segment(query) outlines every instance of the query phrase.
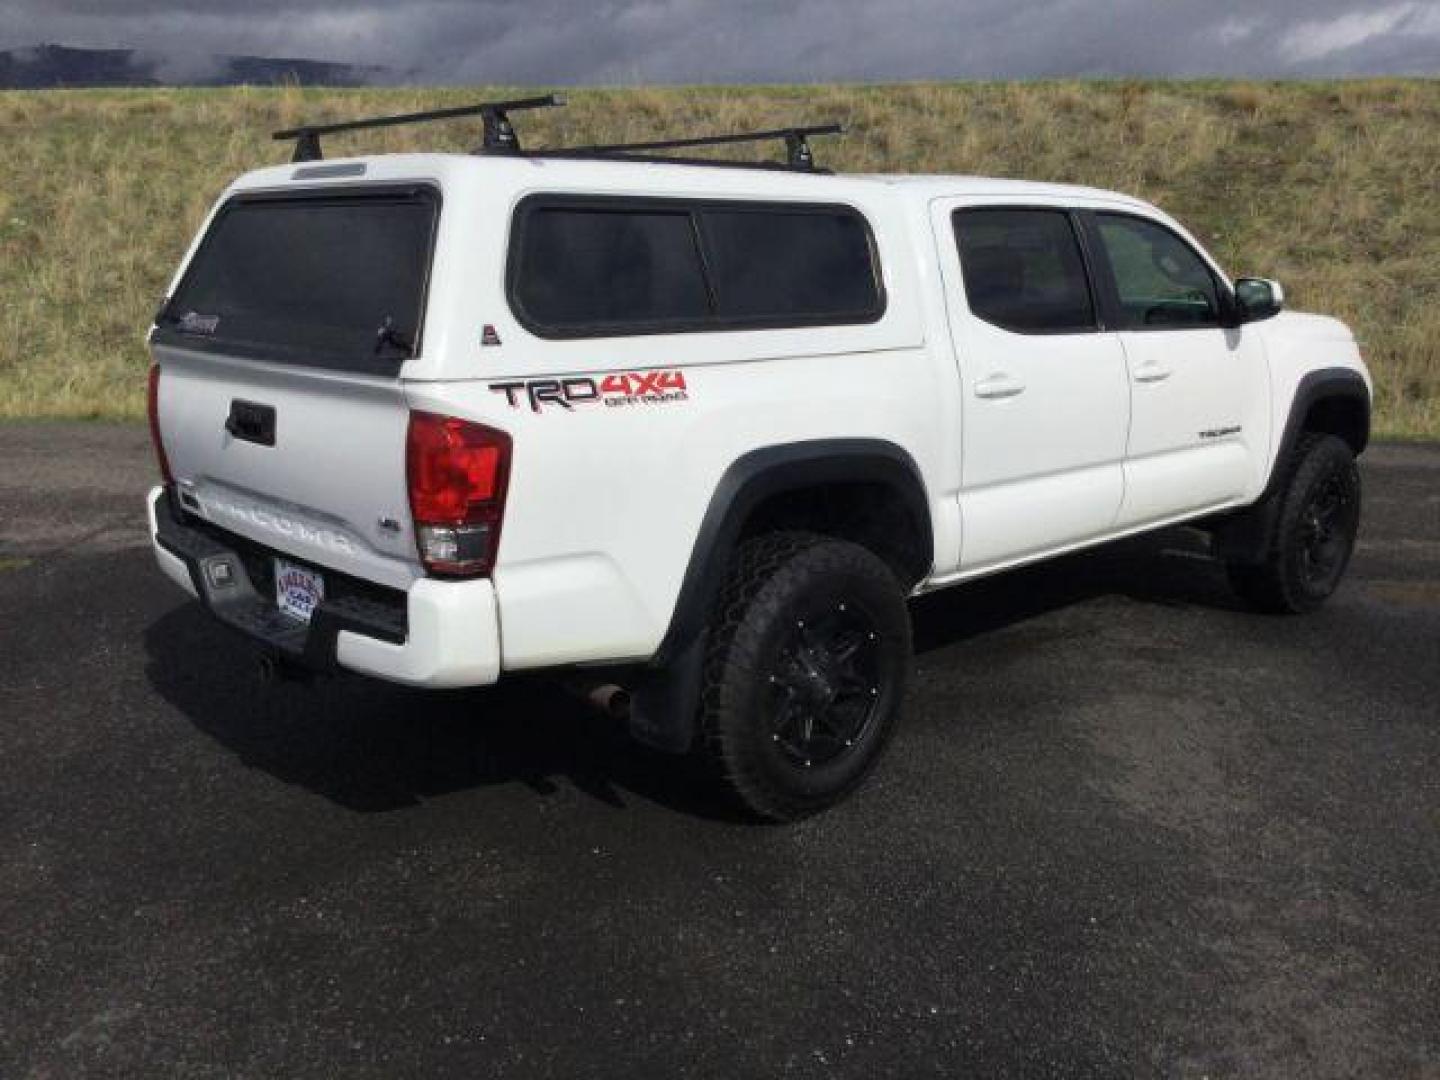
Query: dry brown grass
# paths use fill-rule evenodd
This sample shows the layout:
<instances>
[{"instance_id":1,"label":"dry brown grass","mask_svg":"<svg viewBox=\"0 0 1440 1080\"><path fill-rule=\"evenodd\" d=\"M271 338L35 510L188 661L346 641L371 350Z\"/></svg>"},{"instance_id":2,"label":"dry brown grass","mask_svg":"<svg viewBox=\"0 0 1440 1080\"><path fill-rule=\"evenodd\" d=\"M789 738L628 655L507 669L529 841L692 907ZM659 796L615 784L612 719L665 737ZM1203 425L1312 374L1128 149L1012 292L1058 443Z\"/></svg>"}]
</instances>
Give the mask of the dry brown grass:
<instances>
[{"instance_id":1,"label":"dry brown grass","mask_svg":"<svg viewBox=\"0 0 1440 1080\"><path fill-rule=\"evenodd\" d=\"M1358 328L1378 382L1378 429L1386 435L1440 436L1440 80L1388 80L1318 84L1140 82L638 89L575 91L569 108L525 116L523 132L536 143L621 140L839 118L851 125L849 137L820 146L825 161L841 170L975 173L1085 183L1132 192L1156 201L1192 225L1232 270L1282 278L1296 306L1338 314ZM215 193L236 173L286 156L268 132L300 120L445 106L488 97L489 89L324 91L244 88L235 90L0 92L0 416L136 417L143 412L143 333L174 266ZM466 149L476 139L473 126L457 123L336 138L332 150Z\"/></svg>"}]
</instances>

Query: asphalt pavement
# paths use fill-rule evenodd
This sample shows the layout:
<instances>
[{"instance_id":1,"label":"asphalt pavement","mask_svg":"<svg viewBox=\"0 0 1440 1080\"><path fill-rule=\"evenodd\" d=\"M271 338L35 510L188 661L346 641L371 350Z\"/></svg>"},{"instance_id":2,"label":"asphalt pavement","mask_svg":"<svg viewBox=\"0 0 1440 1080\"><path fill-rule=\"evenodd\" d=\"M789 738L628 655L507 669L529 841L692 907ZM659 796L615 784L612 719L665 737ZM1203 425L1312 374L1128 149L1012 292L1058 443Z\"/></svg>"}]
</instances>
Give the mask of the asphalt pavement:
<instances>
[{"instance_id":1,"label":"asphalt pavement","mask_svg":"<svg viewBox=\"0 0 1440 1080\"><path fill-rule=\"evenodd\" d=\"M1197 538L1177 530L960 588L917 603L918 676L902 729L874 780L843 807L794 827L746 823L676 761L632 746L603 719L541 680L476 692L418 693L355 678L265 687L255 680L255 655L161 578L145 545L141 497L154 472L142 427L10 423L0 438L0 1076L680 1077L685 1076L1440 1077L1440 447L1380 446L1366 455L1363 539L1346 585L1323 612L1296 620L1240 611Z\"/></svg>"}]
</instances>

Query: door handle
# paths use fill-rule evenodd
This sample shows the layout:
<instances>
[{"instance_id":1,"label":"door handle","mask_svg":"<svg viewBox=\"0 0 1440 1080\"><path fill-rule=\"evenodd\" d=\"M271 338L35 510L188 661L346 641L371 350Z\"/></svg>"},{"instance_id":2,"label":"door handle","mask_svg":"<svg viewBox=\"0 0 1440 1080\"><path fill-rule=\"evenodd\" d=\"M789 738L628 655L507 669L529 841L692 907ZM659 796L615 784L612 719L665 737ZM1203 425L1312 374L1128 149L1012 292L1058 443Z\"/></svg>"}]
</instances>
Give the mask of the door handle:
<instances>
[{"instance_id":1,"label":"door handle","mask_svg":"<svg viewBox=\"0 0 1440 1080\"><path fill-rule=\"evenodd\" d=\"M273 406L233 398L224 426L225 431L234 438L266 446L275 446L276 411Z\"/></svg>"},{"instance_id":2,"label":"door handle","mask_svg":"<svg viewBox=\"0 0 1440 1080\"><path fill-rule=\"evenodd\" d=\"M975 394L979 397L989 399L1005 399L1020 395L1025 389L1025 384L1011 376L1004 374L996 374L988 377L975 384Z\"/></svg>"},{"instance_id":3,"label":"door handle","mask_svg":"<svg viewBox=\"0 0 1440 1080\"><path fill-rule=\"evenodd\" d=\"M1136 382L1147 383L1159 382L1169 378L1172 373L1171 369L1155 363L1148 363L1135 368L1133 372L1133 378Z\"/></svg>"}]
</instances>

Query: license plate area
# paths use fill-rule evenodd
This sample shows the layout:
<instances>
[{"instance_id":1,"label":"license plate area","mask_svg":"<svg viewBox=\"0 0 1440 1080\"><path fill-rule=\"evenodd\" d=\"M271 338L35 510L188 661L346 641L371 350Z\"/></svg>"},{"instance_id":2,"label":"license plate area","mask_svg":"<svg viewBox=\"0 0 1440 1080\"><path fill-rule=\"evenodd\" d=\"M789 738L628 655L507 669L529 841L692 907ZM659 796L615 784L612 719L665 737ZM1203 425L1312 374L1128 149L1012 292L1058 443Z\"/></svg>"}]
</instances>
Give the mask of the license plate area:
<instances>
[{"instance_id":1,"label":"license plate area","mask_svg":"<svg viewBox=\"0 0 1440 1080\"><path fill-rule=\"evenodd\" d=\"M318 572L276 556L274 563L276 606L281 613L307 623L325 596L325 585L323 576Z\"/></svg>"}]
</instances>

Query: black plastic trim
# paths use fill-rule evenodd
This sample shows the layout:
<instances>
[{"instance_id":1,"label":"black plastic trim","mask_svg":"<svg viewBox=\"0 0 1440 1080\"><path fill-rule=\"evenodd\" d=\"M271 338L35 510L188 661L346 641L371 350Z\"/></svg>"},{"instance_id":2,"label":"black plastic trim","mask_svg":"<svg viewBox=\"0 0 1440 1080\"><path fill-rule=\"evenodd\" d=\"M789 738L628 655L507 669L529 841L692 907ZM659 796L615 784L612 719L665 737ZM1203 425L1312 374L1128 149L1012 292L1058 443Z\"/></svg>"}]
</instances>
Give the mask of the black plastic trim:
<instances>
[{"instance_id":1,"label":"black plastic trim","mask_svg":"<svg viewBox=\"0 0 1440 1080\"><path fill-rule=\"evenodd\" d=\"M514 210L506 260L505 281L507 301L517 321L529 332L543 339L566 340L753 330L766 330L871 324L882 319L888 307L879 251L868 217L856 207L845 203L675 197L626 196L541 193L522 198ZM557 207L609 211L648 210L688 214L706 289L713 306L716 293L704 239L703 217L706 211L841 214L858 220L865 231L877 301L871 307L853 312L809 316L725 317L714 314L698 319L622 322L556 327L547 325L526 311L517 294L527 222L539 210Z\"/></svg>"},{"instance_id":2,"label":"black plastic trim","mask_svg":"<svg viewBox=\"0 0 1440 1080\"><path fill-rule=\"evenodd\" d=\"M223 427L233 438L268 447L275 446L276 430L276 409L272 405L236 398L231 400L229 411Z\"/></svg>"},{"instance_id":3,"label":"black plastic trim","mask_svg":"<svg viewBox=\"0 0 1440 1080\"><path fill-rule=\"evenodd\" d=\"M663 752L684 753L692 749L699 737L697 714L702 687L707 623L718 592L730 567L734 549L751 514L767 499L784 492L833 483L882 483L900 492L923 544L923 565L911 568L917 580L933 565L933 534L923 482L912 458L896 444L874 439L833 439L766 447L746 454L731 465L717 485L699 529L667 632L650 663L634 675L629 729L636 739Z\"/></svg>"},{"instance_id":4,"label":"black plastic trim","mask_svg":"<svg viewBox=\"0 0 1440 1080\"><path fill-rule=\"evenodd\" d=\"M919 469L908 453L895 444L879 439L845 438L807 441L761 448L743 455L728 468L717 485L699 529L666 634L650 663L661 666L680 652L702 632L729 567L731 556L748 518L761 503L779 493L836 484L873 483L889 486L902 497L922 546L914 569L916 581L933 565L933 532L928 501Z\"/></svg>"},{"instance_id":5,"label":"black plastic trim","mask_svg":"<svg viewBox=\"0 0 1440 1080\"><path fill-rule=\"evenodd\" d=\"M408 635L406 599L404 592L365 582L326 568L317 567L331 588L338 586L345 591L320 602L308 625L280 613L268 593L257 587L255 561L279 553L187 515L177 504L171 488L156 505L157 543L184 562L200 603L223 624L239 632L275 654L318 671L337 671L336 644L340 631L349 631L395 644L404 644ZM231 584L220 589L207 581L205 566L217 560L231 564Z\"/></svg>"},{"instance_id":6,"label":"black plastic trim","mask_svg":"<svg viewBox=\"0 0 1440 1080\"><path fill-rule=\"evenodd\" d=\"M1253 312L1242 302L1239 296L1238 287L1245 282L1258 279L1248 277L1236 278L1228 296L1228 315L1231 320L1228 326L1235 327L1263 322L1278 316L1284 309L1284 302L1260 313Z\"/></svg>"},{"instance_id":7,"label":"black plastic trim","mask_svg":"<svg viewBox=\"0 0 1440 1080\"><path fill-rule=\"evenodd\" d=\"M706 636L702 633L697 635L662 667L646 667L635 672L631 682L631 704L628 722L629 734L638 741L657 750L674 754L686 754L694 748L699 738L698 710L703 689Z\"/></svg>"},{"instance_id":8,"label":"black plastic trim","mask_svg":"<svg viewBox=\"0 0 1440 1080\"><path fill-rule=\"evenodd\" d=\"M1281 486L1288 474L1285 466L1304 430L1306 417L1315 405L1328 399L1351 399L1361 404L1364 420L1356 454L1362 453L1369 441L1371 404L1368 388L1360 374L1349 368L1326 368L1307 373L1297 385L1265 487L1257 500L1242 510L1225 515L1211 524L1216 554L1227 561L1254 564L1265 560L1280 510Z\"/></svg>"},{"instance_id":9,"label":"black plastic trim","mask_svg":"<svg viewBox=\"0 0 1440 1080\"><path fill-rule=\"evenodd\" d=\"M1367 385L1359 373L1350 368L1325 368L1310 372L1301 378L1292 397L1290 408L1262 498L1267 498L1274 493L1280 481L1281 466L1293 450L1303 431L1306 417L1317 403L1332 398L1354 399L1361 405L1364 419L1359 445L1354 449L1357 456L1367 447L1370 433L1372 403Z\"/></svg>"},{"instance_id":10,"label":"black plastic trim","mask_svg":"<svg viewBox=\"0 0 1440 1080\"><path fill-rule=\"evenodd\" d=\"M707 621L748 519L764 500L785 492L838 483L880 483L900 493L923 545L917 565L911 568L917 581L933 566L933 531L923 481L914 461L900 446L878 439L826 439L761 448L742 456L729 467L716 487L696 537L666 635L649 663L634 679L629 727L633 737L663 752L686 753L699 739L697 714L702 690Z\"/></svg>"}]
</instances>

